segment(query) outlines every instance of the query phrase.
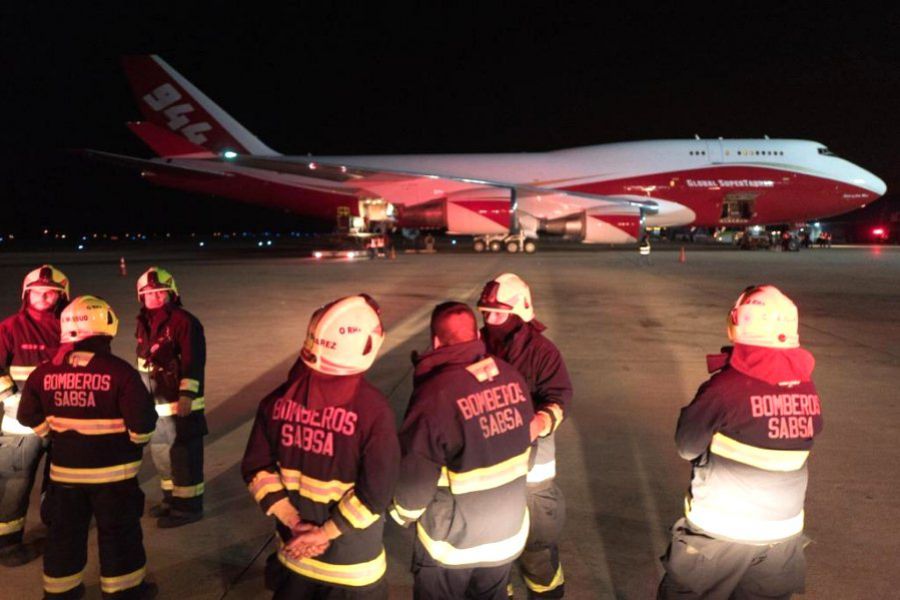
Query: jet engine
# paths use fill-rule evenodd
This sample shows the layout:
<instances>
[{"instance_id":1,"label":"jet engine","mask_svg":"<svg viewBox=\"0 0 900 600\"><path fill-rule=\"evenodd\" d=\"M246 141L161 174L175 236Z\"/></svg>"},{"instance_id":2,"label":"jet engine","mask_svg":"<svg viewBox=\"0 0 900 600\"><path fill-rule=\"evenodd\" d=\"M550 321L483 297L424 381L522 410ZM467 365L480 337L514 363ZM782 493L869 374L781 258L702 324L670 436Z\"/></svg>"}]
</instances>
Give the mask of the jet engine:
<instances>
[{"instance_id":1,"label":"jet engine","mask_svg":"<svg viewBox=\"0 0 900 600\"><path fill-rule=\"evenodd\" d=\"M397 223L399 227L412 229L435 230L445 230L449 233L472 235L505 234L509 232L511 221L510 202L508 196L504 197L471 195L456 197L442 198L415 205L405 205L400 207Z\"/></svg>"},{"instance_id":2,"label":"jet engine","mask_svg":"<svg viewBox=\"0 0 900 600\"><path fill-rule=\"evenodd\" d=\"M538 228L540 234L561 236L565 239L580 241L584 243L597 243L620 244L636 242L640 236L643 222L643 217L639 208L631 208L616 206L591 209L554 219L542 219Z\"/></svg>"}]
</instances>

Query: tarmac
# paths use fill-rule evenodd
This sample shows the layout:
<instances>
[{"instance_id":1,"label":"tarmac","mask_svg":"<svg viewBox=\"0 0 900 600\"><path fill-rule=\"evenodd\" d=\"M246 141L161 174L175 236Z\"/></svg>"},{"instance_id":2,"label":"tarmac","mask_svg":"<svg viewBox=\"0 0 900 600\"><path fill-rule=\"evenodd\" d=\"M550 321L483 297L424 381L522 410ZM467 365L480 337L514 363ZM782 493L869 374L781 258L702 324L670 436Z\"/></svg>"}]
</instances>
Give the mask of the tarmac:
<instances>
[{"instance_id":1,"label":"tarmac","mask_svg":"<svg viewBox=\"0 0 900 600\"><path fill-rule=\"evenodd\" d=\"M561 550L568 599L651 599L662 572L658 559L668 544L668 528L681 514L690 465L677 456L672 439L679 410L707 377L705 357L727 343L724 319L735 298L748 284L776 284L797 302L801 317L801 343L817 357L815 377L822 398L825 427L812 452L806 509L808 570L806 599L897 598L900 576L896 566L900 498L900 402L895 383L900 375L900 247L853 247L783 252L699 251L688 245L684 264L675 252L654 251L650 265L640 263L636 250L596 251L545 251L530 256L441 251L433 255L399 255L396 260L317 260L283 254L180 251L150 246L128 254L128 276L119 276L117 252L0 253L0 315L18 310L20 280L33 266L49 260L69 274L75 294L93 293L109 300L122 319L113 351L130 360L134 355L135 278L148 266L156 263L174 272L186 306L204 322L208 346L207 372L206 511L202 522L162 531L149 516L142 519L150 579L159 583L162 598L268 598L261 578L274 527L250 498L238 469L258 401L281 382L298 354L310 313L318 306L343 295L366 291L381 304L388 338L368 378L388 396L399 421L411 392L411 350L426 348L428 319L432 306L449 298L474 302L484 282L503 271L515 271L531 284L537 316L564 355L575 386L573 413L558 434L558 482L566 497L567 520ZM391 598L411 598L411 532L389 524L386 530ZM0 597L33 598L41 594L41 560L16 569L0 568ZM100 598L96 538L92 532L85 579L89 598ZM140 476L149 507L160 499L159 483L148 456ZM27 541L39 544L46 533L38 518L38 493L34 492L27 522ZM517 599L526 597L516 576Z\"/></svg>"}]
</instances>

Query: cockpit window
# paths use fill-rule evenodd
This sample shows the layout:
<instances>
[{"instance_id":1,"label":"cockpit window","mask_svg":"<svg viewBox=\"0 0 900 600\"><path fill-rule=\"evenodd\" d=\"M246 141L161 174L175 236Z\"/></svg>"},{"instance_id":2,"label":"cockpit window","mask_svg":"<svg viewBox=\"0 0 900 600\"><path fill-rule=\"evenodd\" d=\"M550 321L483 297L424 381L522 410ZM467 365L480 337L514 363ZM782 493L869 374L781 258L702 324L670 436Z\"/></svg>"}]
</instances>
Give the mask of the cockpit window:
<instances>
[{"instance_id":1,"label":"cockpit window","mask_svg":"<svg viewBox=\"0 0 900 600\"><path fill-rule=\"evenodd\" d=\"M837 156L831 151L825 147L819 147L818 149L818 153L819 155L830 156Z\"/></svg>"}]
</instances>

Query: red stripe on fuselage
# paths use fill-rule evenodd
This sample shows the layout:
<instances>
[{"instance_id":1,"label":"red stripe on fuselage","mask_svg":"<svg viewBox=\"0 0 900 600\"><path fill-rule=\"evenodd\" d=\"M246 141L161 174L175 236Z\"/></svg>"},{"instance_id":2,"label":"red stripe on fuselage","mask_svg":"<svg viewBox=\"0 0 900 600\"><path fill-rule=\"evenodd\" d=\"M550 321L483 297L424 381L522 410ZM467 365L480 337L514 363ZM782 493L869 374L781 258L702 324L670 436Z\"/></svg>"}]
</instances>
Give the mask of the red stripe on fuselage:
<instances>
[{"instance_id":1,"label":"red stripe on fuselage","mask_svg":"<svg viewBox=\"0 0 900 600\"><path fill-rule=\"evenodd\" d=\"M508 199L501 200L451 200L452 203L471 211L506 228L510 228L510 204Z\"/></svg>"},{"instance_id":2,"label":"red stripe on fuselage","mask_svg":"<svg viewBox=\"0 0 900 600\"><path fill-rule=\"evenodd\" d=\"M873 201L879 197L873 192L844 182L777 168L741 165L729 166L723 166L643 175L627 178L587 183L561 188L565 190L601 195L626 195L668 200L688 207L697 215L693 225L715 226L733 223L721 220L722 206L727 196L746 195L755 197L754 208L756 215L743 225L800 221L843 213Z\"/></svg>"},{"instance_id":3,"label":"red stripe on fuselage","mask_svg":"<svg viewBox=\"0 0 900 600\"><path fill-rule=\"evenodd\" d=\"M640 217L629 215L625 216L589 214L588 216L613 226L621 230L630 236L636 239L640 236L640 232L641 221Z\"/></svg>"}]
</instances>

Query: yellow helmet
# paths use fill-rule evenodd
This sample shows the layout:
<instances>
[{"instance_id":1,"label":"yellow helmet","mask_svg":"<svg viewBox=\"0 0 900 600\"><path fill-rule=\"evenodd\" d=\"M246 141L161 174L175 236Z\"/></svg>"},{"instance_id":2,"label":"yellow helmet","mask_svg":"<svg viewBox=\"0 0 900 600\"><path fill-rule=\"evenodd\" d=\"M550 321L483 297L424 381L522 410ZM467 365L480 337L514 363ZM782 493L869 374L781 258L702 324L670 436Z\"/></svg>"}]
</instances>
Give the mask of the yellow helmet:
<instances>
[{"instance_id":1,"label":"yellow helmet","mask_svg":"<svg viewBox=\"0 0 900 600\"><path fill-rule=\"evenodd\" d=\"M490 281L484 287L476 308L483 312L497 312L510 313L518 316L525 322L529 322L534 319L534 311L529 286L518 276L512 273L504 273Z\"/></svg>"},{"instance_id":2,"label":"yellow helmet","mask_svg":"<svg viewBox=\"0 0 900 600\"><path fill-rule=\"evenodd\" d=\"M105 336L114 337L117 332L119 320L110 306L106 301L90 295L76 297L62 312L60 320L61 330L61 343L71 343L80 341L93 336Z\"/></svg>"},{"instance_id":3,"label":"yellow helmet","mask_svg":"<svg viewBox=\"0 0 900 600\"><path fill-rule=\"evenodd\" d=\"M750 286L740 295L730 313L727 321L729 339L733 342L750 345L784 349L799 347L798 322L798 312L795 304L776 287L770 285Z\"/></svg>"},{"instance_id":4,"label":"yellow helmet","mask_svg":"<svg viewBox=\"0 0 900 600\"><path fill-rule=\"evenodd\" d=\"M139 278L137 282L137 290L138 300L141 301L141 296L145 294L162 290L169 291L175 296L179 295L175 280L171 273L163 269L154 266L146 270Z\"/></svg>"},{"instance_id":5,"label":"yellow helmet","mask_svg":"<svg viewBox=\"0 0 900 600\"><path fill-rule=\"evenodd\" d=\"M28 273L23 280L22 293L22 299L25 299L27 293L33 290L54 290L60 292L63 301L68 301L70 289L69 280L64 273L53 266L48 264L44 264L38 268Z\"/></svg>"},{"instance_id":6,"label":"yellow helmet","mask_svg":"<svg viewBox=\"0 0 900 600\"><path fill-rule=\"evenodd\" d=\"M313 314L309 323L306 339L300 357L306 365L319 372L331 375L351 375L364 372L371 367L384 340L384 329L379 315L380 310L376 302L366 294L342 298L320 308Z\"/></svg>"}]
</instances>

